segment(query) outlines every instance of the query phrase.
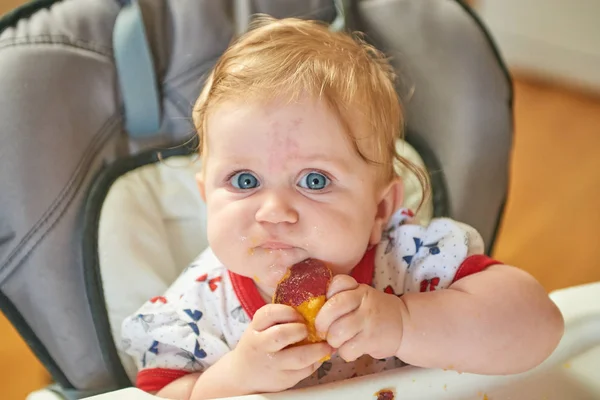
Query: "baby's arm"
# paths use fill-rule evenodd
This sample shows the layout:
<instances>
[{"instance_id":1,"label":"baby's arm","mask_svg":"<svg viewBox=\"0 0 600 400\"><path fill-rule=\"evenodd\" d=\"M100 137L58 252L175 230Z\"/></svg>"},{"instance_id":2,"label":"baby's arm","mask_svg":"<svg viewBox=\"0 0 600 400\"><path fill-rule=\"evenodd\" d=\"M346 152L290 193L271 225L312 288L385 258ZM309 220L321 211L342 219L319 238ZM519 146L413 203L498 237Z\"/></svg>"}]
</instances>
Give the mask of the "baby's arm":
<instances>
[{"instance_id":1,"label":"baby's arm","mask_svg":"<svg viewBox=\"0 0 600 400\"><path fill-rule=\"evenodd\" d=\"M258 310L250 325L235 348L201 374L197 373L182 377L166 386L156 394L160 397L181 400L199 400L246 395L256 393L282 391L288 389L313 373L321 364L325 357L331 354L332 349L325 343L317 343L293 347L287 347L306 339L307 330L301 316L291 307L277 304L268 304Z\"/></svg>"},{"instance_id":2,"label":"baby's arm","mask_svg":"<svg viewBox=\"0 0 600 400\"><path fill-rule=\"evenodd\" d=\"M542 287L533 277L521 270L504 265L495 265L481 272L462 278L444 290L421 293L406 293L397 300L402 312L403 333L397 357L410 364L428 368L441 368L481 374L507 374L523 372L541 363L556 347L563 333L563 319L558 309L549 298Z\"/></svg>"},{"instance_id":3,"label":"baby's arm","mask_svg":"<svg viewBox=\"0 0 600 400\"><path fill-rule=\"evenodd\" d=\"M353 361L364 353L376 358L396 356L407 363L421 367L450 369L481 374L506 374L523 372L542 362L554 349L562 336L563 328L562 316L540 285L528 274L516 268L501 265L483 255L483 242L480 236L472 227L446 219L433 220L427 227L403 224L395 219L384 240L378 247L376 255L377 265L375 288L368 285L360 285L349 276L335 276L327 300L317 317L316 324L318 330L346 361Z\"/></svg>"},{"instance_id":4,"label":"baby's arm","mask_svg":"<svg viewBox=\"0 0 600 400\"><path fill-rule=\"evenodd\" d=\"M228 353L212 366L202 373L193 373L182 377L169 384L159 391L156 396L161 398L177 400L195 400L239 396L237 395L247 394L244 389L238 386L236 381L233 380L231 372L228 368L228 361L231 353Z\"/></svg>"}]
</instances>

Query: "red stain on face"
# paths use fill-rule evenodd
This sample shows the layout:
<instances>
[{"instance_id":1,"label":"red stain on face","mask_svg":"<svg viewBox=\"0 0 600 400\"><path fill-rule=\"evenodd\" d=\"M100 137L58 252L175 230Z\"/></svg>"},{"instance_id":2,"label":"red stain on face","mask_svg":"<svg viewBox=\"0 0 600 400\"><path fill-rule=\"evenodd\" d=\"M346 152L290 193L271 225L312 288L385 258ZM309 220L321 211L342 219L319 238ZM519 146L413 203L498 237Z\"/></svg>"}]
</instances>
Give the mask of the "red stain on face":
<instances>
[{"instance_id":1,"label":"red stain on face","mask_svg":"<svg viewBox=\"0 0 600 400\"><path fill-rule=\"evenodd\" d=\"M294 132L298 130L302 123L302 119L298 118L286 123L284 128L279 121L276 121L271 124L271 141L269 145L268 171L275 171L283 169L286 162L297 158L300 150L298 143L295 138L292 137L286 132L281 131L287 129L288 132Z\"/></svg>"}]
</instances>

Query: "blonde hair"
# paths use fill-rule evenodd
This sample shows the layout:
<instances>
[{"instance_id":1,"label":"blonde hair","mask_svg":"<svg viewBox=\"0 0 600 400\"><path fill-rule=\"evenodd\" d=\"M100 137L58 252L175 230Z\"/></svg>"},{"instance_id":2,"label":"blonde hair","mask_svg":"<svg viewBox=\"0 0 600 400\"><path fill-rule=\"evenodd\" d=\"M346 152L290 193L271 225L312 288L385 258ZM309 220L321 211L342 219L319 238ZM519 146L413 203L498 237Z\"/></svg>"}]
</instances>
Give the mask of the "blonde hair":
<instances>
[{"instance_id":1,"label":"blonde hair","mask_svg":"<svg viewBox=\"0 0 600 400\"><path fill-rule=\"evenodd\" d=\"M210 109L224 100L259 100L267 101L286 96L289 101L294 101L304 95L324 100L340 120L356 150L363 160L381 167L383 182L388 183L397 176L394 167L395 159L406 167L419 179L423 192L421 205L430 191L426 172L398 154L396 146L397 139L403 136L403 117L401 105L394 85L396 76L393 68L382 53L364 41L358 34L352 35L330 31L327 26L318 22L291 18L278 20L267 16L260 16L254 20L249 31L233 42L220 58L210 74L194 108L193 119L199 136L201 153L206 145L206 123ZM361 138L352 128L358 125L369 133Z\"/></svg>"}]
</instances>

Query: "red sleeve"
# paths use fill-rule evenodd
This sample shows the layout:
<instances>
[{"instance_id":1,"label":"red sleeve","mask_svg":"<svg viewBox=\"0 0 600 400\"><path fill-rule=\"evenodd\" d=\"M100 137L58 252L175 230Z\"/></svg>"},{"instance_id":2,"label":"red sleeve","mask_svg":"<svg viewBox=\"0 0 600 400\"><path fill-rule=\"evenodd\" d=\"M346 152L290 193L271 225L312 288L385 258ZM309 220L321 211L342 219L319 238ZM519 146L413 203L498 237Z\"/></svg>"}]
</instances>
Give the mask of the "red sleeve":
<instances>
[{"instance_id":1,"label":"red sleeve","mask_svg":"<svg viewBox=\"0 0 600 400\"><path fill-rule=\"evenodd\" d=\"M503 264L485 255L473 255L466 258L459 267L452 282L453 283L467 276L480 272L493 265Z\"/></svg>"},{"instance_id":2,"label":"red sleeve","mask_svg":"<svg viewBox=\"0 0 600 400\"><path fill-rule=\"evenodd\" d=\"M155 368L151 369L146 369L139 372L136 381L136 387L146 392L157 392L172 382L190 373L190 372L180 370L159 368Z\"/></svg>"}]
</instances>

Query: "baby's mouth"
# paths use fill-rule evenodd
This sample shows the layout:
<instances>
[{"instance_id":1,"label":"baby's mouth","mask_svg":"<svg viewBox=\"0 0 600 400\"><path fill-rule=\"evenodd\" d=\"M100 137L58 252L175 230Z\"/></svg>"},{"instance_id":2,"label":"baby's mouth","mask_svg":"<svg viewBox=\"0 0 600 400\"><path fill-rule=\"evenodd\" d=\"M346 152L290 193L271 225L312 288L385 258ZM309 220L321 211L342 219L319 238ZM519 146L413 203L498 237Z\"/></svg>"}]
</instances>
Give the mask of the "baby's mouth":
<instances>
[{"instance_id":1,"label":"baby's mouth","mask_svg":"<svg viewBox=\"0 0 600 400\"><path fill-rule=\"evenodd\" d=\"M285 242L273 241L269 241L260 245L259 247L266 250L289 250L294 248L295 247Z\"/></svg>"}]
</instances>

